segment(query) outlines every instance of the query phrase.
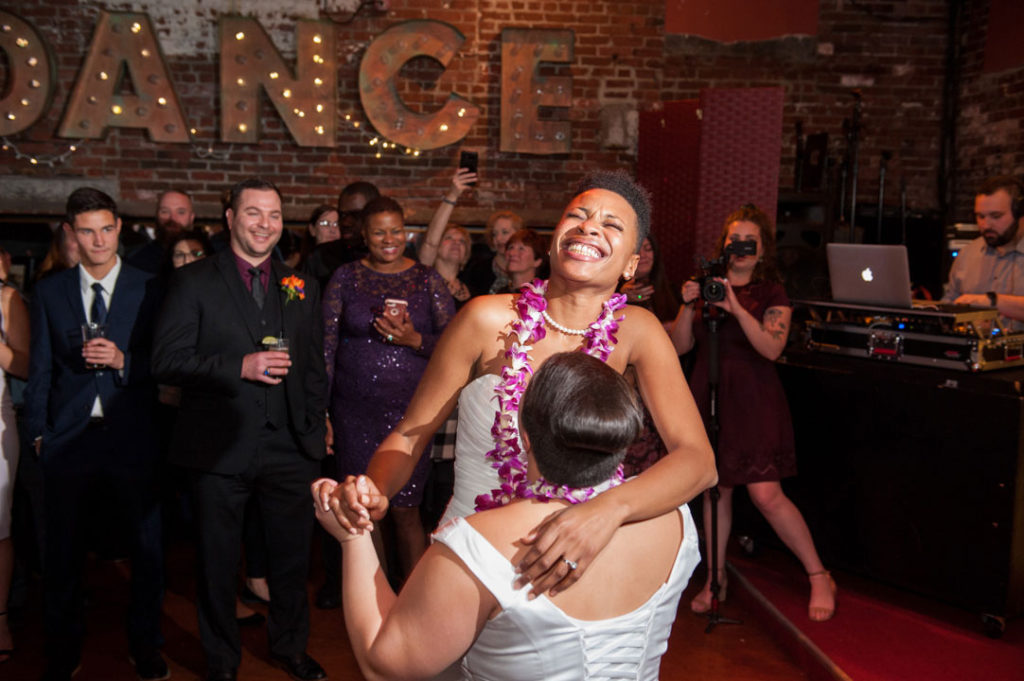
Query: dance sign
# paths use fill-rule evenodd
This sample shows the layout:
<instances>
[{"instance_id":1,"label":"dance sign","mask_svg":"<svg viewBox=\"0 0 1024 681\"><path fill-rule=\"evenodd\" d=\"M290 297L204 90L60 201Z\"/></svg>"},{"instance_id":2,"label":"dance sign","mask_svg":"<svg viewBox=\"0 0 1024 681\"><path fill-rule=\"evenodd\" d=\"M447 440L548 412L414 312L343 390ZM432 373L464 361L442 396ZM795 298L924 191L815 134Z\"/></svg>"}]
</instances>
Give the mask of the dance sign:
<instances>
[{"instance_id":1,"label":"dance sign","mask_svg":"<svg viewBox=\"0 0 1024 681\"><path fill-rule=\"evenodd\" d=\"M260 138L260 92L266 95L297 145L305 147L336 147L338 93L335 25L329 21L299 20L295 26L296 52L294 67L285 60L257 19L226 14L219 18L220 141L256 144ZM143 128L153 141L163 143L195 142L148 14L102 11L58 128L61 138L98 139L111 127ZM453 144L464 138L480 117L480 107L453 92L440 110L432 112L413 111L401 98L395 81L402 67L413 58L426 56L447 67L466 38L453 25L429 19L400 22L382 32L367 46L359 68L359 95L366 117L380 134L409 148L427 150ZM544 77L540 68L572 62L574 32L554 29L505 29L502 33L501 150L532 154L566 154L571 150L569 120L553 120L549 110L567 108L571 103L572 77ZM0 49L6 54L8 67L7 95L0 100L0 136L10 136L29 128L49 111L57 84L56 64L50 47L32 24L9 12L0 9Z\"/></svg>"}]
</instances>

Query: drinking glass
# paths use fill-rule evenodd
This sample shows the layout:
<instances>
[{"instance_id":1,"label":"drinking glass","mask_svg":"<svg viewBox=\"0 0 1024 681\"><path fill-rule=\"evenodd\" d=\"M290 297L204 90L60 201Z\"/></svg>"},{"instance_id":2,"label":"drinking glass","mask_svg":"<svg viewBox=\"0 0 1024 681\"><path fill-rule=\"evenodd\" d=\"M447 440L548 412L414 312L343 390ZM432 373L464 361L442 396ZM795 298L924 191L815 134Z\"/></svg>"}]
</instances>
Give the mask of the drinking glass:
<instances>
[{"instance_id":1,"label":"drinking glass","mask_svg":"<svg viewBox=\"0 0 1024 681\"><path fill-rule=\"evenodd\" d=\"M102 338L106 338L107 329L106 325L100 324L93 322L81 323L81 332L84 345L93 339ZM92 370L102 369L106 365L86 362L86 368Z\"/></svg>"}]
</instances>

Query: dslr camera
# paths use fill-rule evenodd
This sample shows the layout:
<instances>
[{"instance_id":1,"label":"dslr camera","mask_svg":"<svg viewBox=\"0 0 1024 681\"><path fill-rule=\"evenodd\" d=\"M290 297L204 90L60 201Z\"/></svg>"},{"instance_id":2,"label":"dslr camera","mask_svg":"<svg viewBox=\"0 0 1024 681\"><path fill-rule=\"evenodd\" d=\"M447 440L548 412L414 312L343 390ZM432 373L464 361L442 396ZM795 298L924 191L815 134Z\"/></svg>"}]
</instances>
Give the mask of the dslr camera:
<instances>
[{"instance_id":1,"label":"dslr camera","mask_svg":"<svg viewBox=\"0 0 1024 681\"><path fill-rule=\"evenodd\" d=\"M701 296L706 303L715 303L724 300L726 293L725 285L716 279L725 277L729 258L733 255L737 257L752 255L756 255L757 249L756 242L752 240L743 240L729 242L724 248L720 257L710 260L700 257L700 264L701 274L693 279L700 282Z\"/></svg>"}]
</instances>

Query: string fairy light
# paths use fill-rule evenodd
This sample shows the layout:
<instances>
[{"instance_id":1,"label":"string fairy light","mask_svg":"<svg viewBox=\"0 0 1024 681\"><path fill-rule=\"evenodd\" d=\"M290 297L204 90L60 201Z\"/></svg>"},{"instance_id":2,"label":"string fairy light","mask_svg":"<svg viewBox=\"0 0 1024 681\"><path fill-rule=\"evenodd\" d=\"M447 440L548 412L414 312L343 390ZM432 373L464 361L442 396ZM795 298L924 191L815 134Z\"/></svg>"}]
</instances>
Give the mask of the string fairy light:
<instances>
[{"instance_id":1,"label":"string fairy light","mask_svg":"<svg viewBox=\"0 0 1024 681\"><path fill-rule=\"evenodd\" d=\"M373 153L374 158L379 159L383 158L385 151L415 158L421 156L421 150L411 147L405 147L395 142L386 139L379 133L373 130L369 124L364 127L351 111L342 115L342 121L352 130L358 132Z\"/></svg>"},{"instance_id":2,"label":"string fairy light","mask_svg":"<svg viewBox=\"0 0 1024 681\"><path fill-rule=\"evenodd\" d=\"M52 168L56 168L66 163L71 156L82 147L81 143L70 144L66 150L62 153L40 154L27 153L23 151L18 147L17 143L4 136L0 138L0 148L5 152L10 152L14 154L16 161L26 160L31 165L35 166L44 165Z\"/></svg>"}]
</instances>

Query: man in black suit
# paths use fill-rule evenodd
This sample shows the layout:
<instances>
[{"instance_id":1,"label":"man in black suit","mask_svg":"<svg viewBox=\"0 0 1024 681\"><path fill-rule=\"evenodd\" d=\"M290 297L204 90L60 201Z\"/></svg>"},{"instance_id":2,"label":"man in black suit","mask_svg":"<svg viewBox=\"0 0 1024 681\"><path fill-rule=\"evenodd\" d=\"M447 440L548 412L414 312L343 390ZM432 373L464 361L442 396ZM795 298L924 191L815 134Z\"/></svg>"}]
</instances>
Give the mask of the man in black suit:
<instances>
[{"instance_id":1,"label":"man in black suit","mask_svg":"<svg viewBox=\"0 0 1024 681\"><path fill-rule=\"evenodd\" d=\"M319 462L325 455L327 383L323 357L319 294L316 282L299 280L294 270L269 258L283 230L280 193L273 184L255 178L234 185L225 214L230 230L230 249L175 271L158 324L154 349L154 371L161 382L182 386L181 406L171 444L170 461L191 469L199 535L200 574L198 600L199 627L211 681L235 679L242 654L235 612L235 578L239 564L243 514L247 500L254 494L261 509L267 539L270 600L268 626L271 658L297 680L325 679L322 667L306 654L310 609L305 591L313 514L307 487L319 474ZM280 337L288 341L287 350L264 350Z\"/></svg>"},{"instance_id":2,"label":"man in black suit","mask_svg":"<svg viewBox=\"0 0 1024 681\"><path fill-rule=\"evenodd\" d=\"M113 493L119 514L130 527L132 578L128 631L132 660L140 679L165 679L171 674L158 649L162 644L159 622L163 590L163 562L156 474L157 453L151 420L157 391L148 366L153 324L158 305L151 276L122 262L117 253L121 221L114 200L94 188L80 188L68 198L65 231L78 244L81 264L40 281L33 292L31 310L32 351L25 401L26 430L41 461L46 498L44 559L45 623L47 669L43 679L68 679L78 669L83 632L81 579L84 565L83 526L87 495L102 487L103 494ZM83 341L83 325L89 322L105 327L105 337Z\"/></svg>"}]
</instances>

